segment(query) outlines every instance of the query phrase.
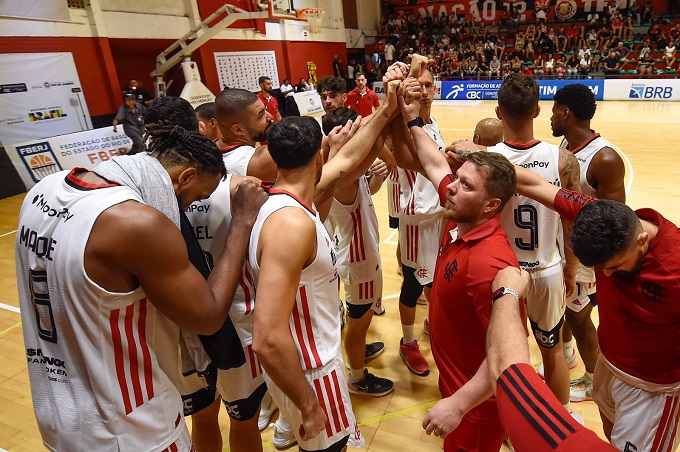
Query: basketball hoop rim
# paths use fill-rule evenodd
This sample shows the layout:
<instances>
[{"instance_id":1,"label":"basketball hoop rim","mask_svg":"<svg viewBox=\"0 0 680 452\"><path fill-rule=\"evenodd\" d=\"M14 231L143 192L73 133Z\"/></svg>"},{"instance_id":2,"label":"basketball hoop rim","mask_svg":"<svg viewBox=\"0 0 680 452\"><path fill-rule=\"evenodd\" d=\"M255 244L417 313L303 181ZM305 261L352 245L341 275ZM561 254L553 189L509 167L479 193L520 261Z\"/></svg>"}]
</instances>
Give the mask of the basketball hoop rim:
<instances>
[{"instance_id":1,"label":"basketball hoop rim","mask_svg":"<svg viewBox=\"0 0 680 452\"><path fill-rule=\"evenodd\" d=\"M312 20L318 19L319 21L324 12L325 14L325 8L302 8L304 9L297 10L297 14L298 18L309 21L311 17ZM315 18L312 14L319 14Z\"/></svg>"}]
</instances>

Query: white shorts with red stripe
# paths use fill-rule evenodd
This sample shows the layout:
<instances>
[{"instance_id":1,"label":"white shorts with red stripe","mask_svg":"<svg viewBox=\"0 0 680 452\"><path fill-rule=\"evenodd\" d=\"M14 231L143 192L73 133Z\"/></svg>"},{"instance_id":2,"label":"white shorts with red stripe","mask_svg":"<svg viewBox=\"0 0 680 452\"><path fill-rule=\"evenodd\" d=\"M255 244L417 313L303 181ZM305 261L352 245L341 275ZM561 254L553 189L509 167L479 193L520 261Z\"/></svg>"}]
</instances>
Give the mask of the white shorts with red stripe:
<instances>
[{"instance_id":1,"label":"white shorts with red stripe","mask_svg":"<svg viewBox=\"0 0 680 452\"><path fill-rule=\"evenodd\" d=\"M369 281L358 283L347 285L349 284L344 284L345 295L345 299L348 304L359 305L373 304L379 306L382 296L382 291L383 283L382 272L378 272L375 279Z\"/></svg>"},{"instance_id":2,"label":"white shorts with red stripe","mask_svg":"<svg viewBox=\"0 0 680 452\"><path fill-rule=\"evenodd\" d=\"M401 215L399 229L399 240L402 264L415 269L415 277L421 285L432 283L442 230L442 212L429 215Z\"/></svg>"},{"instance_id":3,"label":"white shorts with red stripe","mask_svg":"<svg viewBox=\"0 0 680 452\"><path fill-rule=\"evenodd\" d=\"M300 411L294 404L271 380L265 372L265 379L271 395L283 415L289 422L301 448L307 450L322 450L328 448L349 435L348 447L363 448L364 444L364 438L361 434L353 412L350 400L342 355L339 353L336 357L324 366L304 372L305 377L316 394L320 405L327 417L326 428L312 440L304 441L299 437L300 426L302 425L302 416Z\"/></svg>"},{"instance_id":4,"label":"white shorts with red stripe","mask_svg":"<svg viewBox=\"0 0 680 452\"><path fill-rule=\"evenodd\" d=\"M585 308L590 302L589 294L590 295L596 292L596 282L581 282L577 281L576 285L576 289L571 295L567 296L566 302L569 309L574 312L579 312Z\"/></svg>"},{"instance_id":5,"label":"white shorts with red stripe","mask_svg":"<svg viewBox=\"0 0 680 452\"><path fill-rule=\"evenodd\" d=\"M623 451L674 452L679 445L680 405L680 388L676 386L672 392L664 391L652 392L621 380L608 366L604 358L600 355L595 370L593 382L593 399L602 413L613 423L611 442L616 448ZM654 385L644 382L640 383L648 389ZM626 380L636 379L630 375Z\"/></svg>"},{"instance_id":6,"label":"white shorts with red stripe","mask_svg":"<svg viewBox=\"0 0 680 452\"><path fill-rule=\"evenodd\" d=\"M173 443L169 446L160 452L197 452L191 440L191 437L187 429L185 429L181 436Z\"/></svg>"},{"instance_id":7,"label":"white shorts with red stripe","mask_svg":"<svg viewBox=\"0 0 680 452\"><path fill-rule=\"evenodd\" d=\"M259 407L261 400L251 401L248 400L264 382L263 370L257 356L252 349L252 344L243 348L246 361L242 366L226 370L219 369L217 381L217 391L225 402L226 407L232 407L240 413L229 413L231 417L238 419L240 418L241 411L253 411L248 407L240 407L232 405L238 402L250 404Z\"/></svg>"}]
</instances>

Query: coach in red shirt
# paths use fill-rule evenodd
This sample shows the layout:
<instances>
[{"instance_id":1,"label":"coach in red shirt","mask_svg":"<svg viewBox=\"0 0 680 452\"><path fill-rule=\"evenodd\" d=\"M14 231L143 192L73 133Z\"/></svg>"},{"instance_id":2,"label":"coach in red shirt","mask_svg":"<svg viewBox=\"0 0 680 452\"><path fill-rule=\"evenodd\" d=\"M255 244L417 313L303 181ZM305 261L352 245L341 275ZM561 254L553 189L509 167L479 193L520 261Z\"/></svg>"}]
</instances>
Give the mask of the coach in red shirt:
<instances>
[{"instance_id":1,"label":"coach in red shirt","mask_svg":"<svg viewBox=\"0 0 680 452\"><path fill-rule=\"evenodd\" d=\"M277 99L271 94L272 88L272 82L270 78L266 76L262 76L258 79L261 90L257 95L264 105L266 109L273 118L274 122L278 122L282 119L281 115L279 111L279 107Z\"/></svg>"},{"instance_id":2,"label":"coach in red shirt","mask_svg":"<svg viewBox=\"0 0 680 452\"><path fill-rule=\"evenodd\" d=\"M501 269L509 267L519 268L517 259L500 224L498 216L507 202L514 195L516 186L514 166L503 156L491 153L475 153L452 175L446 157L422 128L423 122L418 116L420 102L413 101L408 105L401 101L401 113L413 139L418 159L400 160L407 166L424 174L438 187L440 202L444 209L444 218L448 220L439 250L434 277L430 307L430 327L432 351L440 373L439 388L443 399L430 409L423 423L426 433L444 437L444 451L449 452L462 450L499 451L505 436L489 379L486 355L486 334L492 310L492 282ZM415 96L421 86L410 78L405 81L409 94ZM522 312L524 308L518 296L517 301Z\"/></svg>"},{"instance_id":3,"label":"coach in red shirt","mask_svg":"<svg viewBox=\"0 0 680 452\"><path fill-rule=\"evenodd\" d=\"M344 106L356 110L362 117L366 117L372 114L374 106L376 109L380 106L377 94L374 91L367 87L367 79L363 73L358 72L355 76L356 87L348 93Z\"/></svg>"}]
</instances>

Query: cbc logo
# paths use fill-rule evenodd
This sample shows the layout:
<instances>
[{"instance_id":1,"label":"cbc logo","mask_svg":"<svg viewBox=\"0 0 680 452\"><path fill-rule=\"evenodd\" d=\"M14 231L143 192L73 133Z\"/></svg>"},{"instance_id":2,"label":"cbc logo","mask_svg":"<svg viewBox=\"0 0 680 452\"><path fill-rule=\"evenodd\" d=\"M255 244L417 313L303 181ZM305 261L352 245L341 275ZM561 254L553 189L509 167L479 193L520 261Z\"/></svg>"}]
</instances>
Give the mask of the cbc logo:
<instances>
[{"instance_id":1,"label":"cbc logo","mask_svg":"<svg viewBox=\"0 0 680 452\"><path fill-rule=\"evenodd\" d=\"M466 93L466 98L469 99L482 99L482 92L480 91L469 91L467 92Z\"/></svg>"}]
</instances>

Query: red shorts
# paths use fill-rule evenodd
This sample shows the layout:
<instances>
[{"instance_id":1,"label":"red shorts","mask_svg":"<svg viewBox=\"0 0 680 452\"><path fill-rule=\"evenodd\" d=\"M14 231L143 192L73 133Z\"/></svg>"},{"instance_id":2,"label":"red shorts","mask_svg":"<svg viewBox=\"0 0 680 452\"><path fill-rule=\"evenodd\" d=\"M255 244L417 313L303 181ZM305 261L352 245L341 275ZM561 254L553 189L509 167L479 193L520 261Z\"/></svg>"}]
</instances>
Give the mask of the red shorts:
<instances>
[{"instance_id":1,"label":"red shorts","mask_svg":"<svg viewBox=\"0 0 680 452\"><path fill-rule=\"evenodd\" d=\"M487 452L485 451L497 452L501 447L506 434L499 417L481 420L475 419L471 419L469 415L464 416L459 426L444 438L444 452L474 451Z\"/></svg>"},{"instance_id":2,"label":"red shorts","mask_svg":"<svg viewBox=\"0 0 680 452\"><path fill-rule=\"evenodd\" d=\"M505 370L497 381L497 400L501 421L513 445L516 450L530 450L536 452L559 450L564 452L571 451L614 451L618 450L601 439L593 432L580 425L562 406L530 364L516 364Z\"/></svg>"}]
</instances>

